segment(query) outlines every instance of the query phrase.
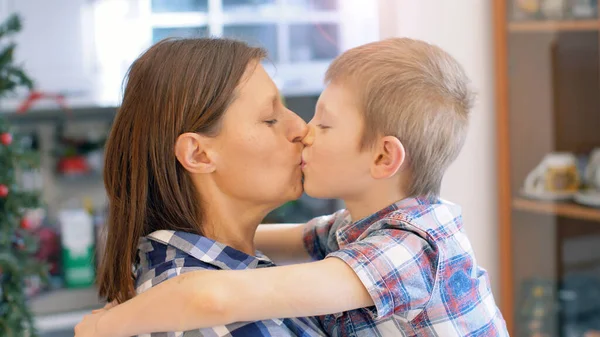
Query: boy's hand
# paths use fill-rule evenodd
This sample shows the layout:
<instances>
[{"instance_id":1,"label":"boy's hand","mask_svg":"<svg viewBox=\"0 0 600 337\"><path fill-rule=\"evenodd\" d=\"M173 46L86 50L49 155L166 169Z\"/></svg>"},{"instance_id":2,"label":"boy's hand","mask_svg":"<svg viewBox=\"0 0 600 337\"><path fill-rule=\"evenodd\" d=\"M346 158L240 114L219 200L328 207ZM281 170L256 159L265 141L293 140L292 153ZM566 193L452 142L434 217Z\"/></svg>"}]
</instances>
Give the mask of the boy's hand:
<instances>
[{"instance_id":1,"label":"boy's hand","mask_svg":"<svg viewBox=\"0 0 600 337\"><path fill-rule=\"evenodd\" d=\"M108 311L117 305L116 301L108 304L102 309L93 310L91 314L85 316L81 322L76 325L74 330L75 334L75 337L117 337L113 332L107 331L106 327L101 325L101 321Z\"/></svg>"}]
</instances>

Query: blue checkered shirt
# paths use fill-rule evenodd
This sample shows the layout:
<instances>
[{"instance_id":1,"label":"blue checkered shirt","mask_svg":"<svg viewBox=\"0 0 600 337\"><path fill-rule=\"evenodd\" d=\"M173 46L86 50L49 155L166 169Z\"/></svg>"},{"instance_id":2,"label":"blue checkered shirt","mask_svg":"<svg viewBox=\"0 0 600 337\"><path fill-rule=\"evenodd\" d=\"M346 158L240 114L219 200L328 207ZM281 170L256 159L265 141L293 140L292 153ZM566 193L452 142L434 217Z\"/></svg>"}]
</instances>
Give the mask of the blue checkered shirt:
<instances>
[{"instance_id":1,"label":"blue checkered shirt","mask_svg":"<svg viewBox=\"0 0 600 337\"><path fill-rule=\"evenodd\" d=\"M146 237L142 238L138 247L139 263L136 272L136 290L139 294L166 280L187 272L202 270L238 270L270 267L274 265L268 258L258 252L254 257L202 236L191 233L161 230L152 233ZM205 337L286 336L314 337L326 335L320 329L318 321L313 318L294 318L290 319L276 319L253 322L243 322L185 332L154 333L146 336L159 337L194 336Z\"/></svg>"}]
</instances>

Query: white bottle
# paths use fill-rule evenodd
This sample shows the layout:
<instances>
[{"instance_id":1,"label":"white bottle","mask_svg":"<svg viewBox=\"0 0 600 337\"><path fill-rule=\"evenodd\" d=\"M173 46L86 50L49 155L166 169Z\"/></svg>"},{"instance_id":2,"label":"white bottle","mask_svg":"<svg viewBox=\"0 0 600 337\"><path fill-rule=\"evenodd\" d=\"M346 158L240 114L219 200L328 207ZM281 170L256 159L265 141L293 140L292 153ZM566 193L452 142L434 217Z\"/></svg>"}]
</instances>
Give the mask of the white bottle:
<instances>
[{"instance_id":1,"label":"white bottle","mask_svg":"<svg viewBox=\"0 0 600 337\"><path fill-rule=\"evenodd\" d=\"M92 286L95 280L94 253L94 231L93 220L90 214L83 209L68 209L59 211L59 220L61 228L62 256L62 263L66 287L70 288L87 287Z\"/></svg>"}]
</instances>

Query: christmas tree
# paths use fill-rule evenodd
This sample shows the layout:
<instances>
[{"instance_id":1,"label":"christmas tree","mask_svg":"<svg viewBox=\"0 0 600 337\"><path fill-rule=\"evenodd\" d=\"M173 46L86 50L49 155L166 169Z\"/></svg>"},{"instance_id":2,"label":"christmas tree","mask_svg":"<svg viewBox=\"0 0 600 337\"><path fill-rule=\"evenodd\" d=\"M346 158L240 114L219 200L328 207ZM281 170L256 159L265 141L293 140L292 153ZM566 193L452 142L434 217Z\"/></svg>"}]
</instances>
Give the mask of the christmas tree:
<instances>
[{"instance_id":1,"label":"christmas tree","mask_svg":"<svg viewBox=\"0 0 600 337\"><path fill-rule=\"evenodd\" d=\"M44 275L44 267L34 256L37 250L37 240L22 227L24 212L28 209L39 207L40 199L38 193L26 191L19 187L19 173L37 166L37 154L30 151L12 132L7 122L0 113L0 282L0 336L12 337L31 336L36 336L32 315L27 305L27 299L25 293L25 281L31 277ZM20 88L32 88L32 82L19 65L15 64L13 56L16 45L12 42L0 43L0 98L6 97ZM18 15L13 15L0 25L0 42L4 40L22 29Z\"/></svg>"}]
</instances>

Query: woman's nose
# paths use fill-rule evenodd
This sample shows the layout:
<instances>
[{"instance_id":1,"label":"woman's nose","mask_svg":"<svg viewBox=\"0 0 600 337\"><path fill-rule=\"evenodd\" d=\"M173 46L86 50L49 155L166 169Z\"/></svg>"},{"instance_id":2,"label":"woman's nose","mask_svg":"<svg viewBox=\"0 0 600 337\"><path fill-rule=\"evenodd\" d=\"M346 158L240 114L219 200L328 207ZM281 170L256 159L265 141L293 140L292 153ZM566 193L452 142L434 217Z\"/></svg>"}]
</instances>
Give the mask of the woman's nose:
<instances>
[{"instance_id":1,"label":"woman's nose","mask_svg":"<svg viewBox=\"0 0 600 337\"><path fill-rule=\"evenodd\" d=\"M306 122L296 114L290 111L291 114L293 115L291 121L291 126L288 132L288 139L292 142L296 143L301 142L308 132L308 128Z\"/></svg>"},{"instance_id":2,"label":"woman's nose","mask_svg":"<svg viewBox=\"0 0 600 337\"><path fill-rule=\"evenodd\" d=\"M308 131L305 136L302 140L302 143L306 146L310 146L313 144L315 136L315 128L314 126L309 124L308 127Z\"/></svg>"}]
</instances>

